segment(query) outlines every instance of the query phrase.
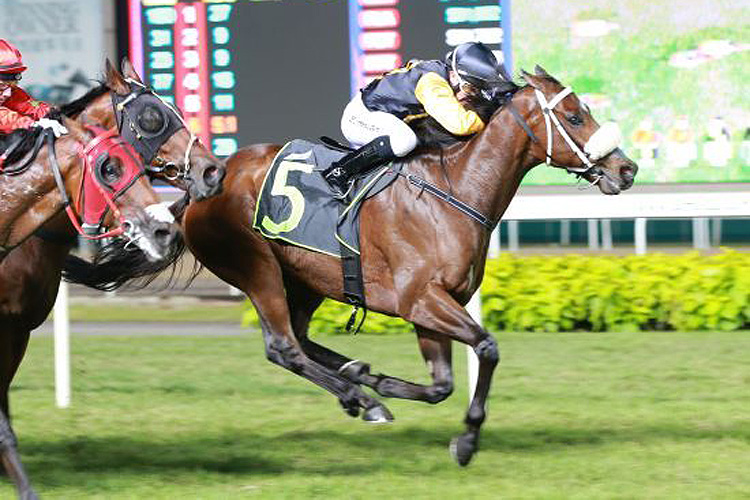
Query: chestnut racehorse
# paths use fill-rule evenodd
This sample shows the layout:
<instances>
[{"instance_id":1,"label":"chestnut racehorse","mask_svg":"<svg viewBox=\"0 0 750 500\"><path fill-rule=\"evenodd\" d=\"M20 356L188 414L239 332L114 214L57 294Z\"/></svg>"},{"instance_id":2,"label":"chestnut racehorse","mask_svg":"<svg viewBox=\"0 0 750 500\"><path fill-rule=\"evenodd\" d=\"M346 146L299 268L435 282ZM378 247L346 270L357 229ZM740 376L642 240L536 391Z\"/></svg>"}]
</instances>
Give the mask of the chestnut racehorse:
<instances>
[{"instance_id":1,"label":"chestnut racehorse","mask_svg":"<svg viewBox=\"0 0 750 500\"><path fill-rule=\"evenodd\" d=\"M185 242L198 260L222 279L245 292L258 311L268 359L313 382L335 395L351 416L363 411L365 421L387 421L392 418L386 407L360 389L363 383L381 395L437 403L452 394L451 340L472 346L480 361L477 387L465 418L466 431L451 442L451 451L460 465L467 465L478 448L480 428L486 417L486 403L499 352L495 339L472 319L464 307L481 284L489 239L528 170L543 162L567 170L595 184L604 194L616 194L631 187L638 168L618 147L619 138L611 123L600 126L575 94L537 66L535 74L522 73L527 85L506 92L504 104L489 117L486 128L469 140L442 147L423 147L402 161L402 177L382 193L364 202L361 211L361 257L367 308L404 319L414 324L421 351L431 371L433 385L425 386L382 375L371 375L367 364L351 360L311 341L307 334L309 319L326 296L344 302L341 262L336 258L264 238L252 228L252 216L265 175L281 145L256 145L243 148L228 159L224 190L218 197L187 206L182 219ZM415 179L420 178L458 203L447 203Z\"/></svg>"},{"instance_id":2,"label":"chestnut racehorse","mask_svg":"<svg viewBox=\"0 0 750 500\"><path fill-rule=\"evenodd\" d=\"M177 112L161 100L148 88L143 85L127 61L122 65L129 77L124 77L107 62L106 79L104 83L81 98L63 107L62 112L79 122L91 122L108 129L125 123L128 127L128 119L118 119L113 100L127 100L132 93L136 93L120 111L128 112L133 123L151 130L168 132L160 137L152 134L148 139L154 155L152 164L146 167L152 176L157 176L189 192L192 199L200 200L219 193L224 172L223 163L215 157L188 131ZM9 386L21 362L32 330L38 327L48 316L54 304L65 258L76 243L76 230L65 215L60 213L0 261L0 358L0 407L7 415ZM164 121L178 121L180 126L168 131ZM29 482L24 478L23 485Z\"/></svg>"}]
</instances>

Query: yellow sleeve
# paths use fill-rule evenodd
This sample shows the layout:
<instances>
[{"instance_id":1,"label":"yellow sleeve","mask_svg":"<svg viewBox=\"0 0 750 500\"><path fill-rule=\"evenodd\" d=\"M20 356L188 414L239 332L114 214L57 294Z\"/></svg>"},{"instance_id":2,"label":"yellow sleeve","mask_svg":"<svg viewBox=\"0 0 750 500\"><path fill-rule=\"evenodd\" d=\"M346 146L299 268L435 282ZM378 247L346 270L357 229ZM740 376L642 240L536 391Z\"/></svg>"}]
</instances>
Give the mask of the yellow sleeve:
<instances>
[{"instance_id":1,"label":"yellow sleeve","mask_svg":"<svg viewBox=\"0 0 750 500\"><path fill-rule=\"evenodd\" d=\"M415 96L424 107L426 112L441 124L446 130L455 135L469 135L481 131L485 126L478 114L470 110L466 110L456 98L448 82L436 73L430 72L423 75L418 82L415 89Z\"/></svg>"}]
</instances>

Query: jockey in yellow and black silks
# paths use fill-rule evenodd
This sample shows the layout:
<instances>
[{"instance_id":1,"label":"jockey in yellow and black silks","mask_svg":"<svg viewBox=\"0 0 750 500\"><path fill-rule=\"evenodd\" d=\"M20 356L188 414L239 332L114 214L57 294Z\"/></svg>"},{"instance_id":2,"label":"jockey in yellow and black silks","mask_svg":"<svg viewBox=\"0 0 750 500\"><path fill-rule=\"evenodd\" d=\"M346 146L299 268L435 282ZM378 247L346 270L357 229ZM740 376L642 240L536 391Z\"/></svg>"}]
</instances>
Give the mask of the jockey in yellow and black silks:
<instances>
[{"instance_id":1,"label":"jockey in yellow and black silks","mask_svg":"<svg viewBox=\"0 0 750 500\"><path fill-rule=\"evenodd\" d=\"M374 80L357 94L345 108L341 122L342 133L353 147L359 148L328 167L322 174L330 185L342 194L346 192L351 178L396 158L405 156L415 148L419 140L408 124L411 120L429 115L449 132L458 136L470 135L482 130L485 125L478 114L465 108L459 100L466 96L484 96L489 99L493 88L508 80L491 50L481 43L470 42L459 45L447 55L445 60L413 61Z\"/></svg>"}]
</instances>

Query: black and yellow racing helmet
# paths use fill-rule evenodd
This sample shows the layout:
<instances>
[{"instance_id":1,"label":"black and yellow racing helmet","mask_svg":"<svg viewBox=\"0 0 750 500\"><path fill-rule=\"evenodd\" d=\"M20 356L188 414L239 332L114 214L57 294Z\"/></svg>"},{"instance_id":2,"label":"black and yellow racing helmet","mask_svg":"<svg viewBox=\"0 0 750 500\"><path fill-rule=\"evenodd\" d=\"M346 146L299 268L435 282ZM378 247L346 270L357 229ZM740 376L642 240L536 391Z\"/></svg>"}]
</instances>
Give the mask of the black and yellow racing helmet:
<instances>
[{"instance_id":1,"label":"black and yellow racing helmet","mask_svg":"<svg viewBox=\"0 0 750 500\"><path fill-rule=\"evenodd\" d=\"M502 83L508 81L504 74L504 70L499 64L493 53L487 46L480 42L468 42L459 45L446 55L446 62L453 71L463 80L482 90L490 90Z\"/></svg>"}]
</instances>

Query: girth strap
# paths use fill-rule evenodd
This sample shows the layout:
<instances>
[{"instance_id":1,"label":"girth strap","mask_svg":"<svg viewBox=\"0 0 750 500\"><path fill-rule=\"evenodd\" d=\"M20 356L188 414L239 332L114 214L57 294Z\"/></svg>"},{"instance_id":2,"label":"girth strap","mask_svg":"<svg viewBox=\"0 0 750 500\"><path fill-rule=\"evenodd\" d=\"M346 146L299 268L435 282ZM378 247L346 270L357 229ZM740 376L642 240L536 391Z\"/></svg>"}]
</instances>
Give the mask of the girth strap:
<instances>
[{"instance_id":1,"label":"girth strap","mask_svg":"<svg viewBox=\"0 0 750 500\"><path fill-rule=\"evenodd\" d=\"M339 239L340 243L341 258L343 277L343 285L344 297L348 303L354 307L350 317L346 325L346 331L355 334L359 331L366 318L367 312L364 288L364 282L360 255L344 244ZM357 324L356 317L359 309L362 309L363 313L360 321ZM345 211L345 205L341 203L340 212Z\"/></svg>"},{"instance_id":2,"label":"girth strap","mask_svg":"<svg viewBox=\"0 0 750 500\"><path fill-rule=\"evenodd\" d=\"M405 177L410 183L427 192L433 195L452 206L482 225L490 232L494 230L496 222L489 219L480 212L467 204L461 201L420 177L410 174L406 174L399 172L399 174Z\"/></svg>"}]
</instances>

